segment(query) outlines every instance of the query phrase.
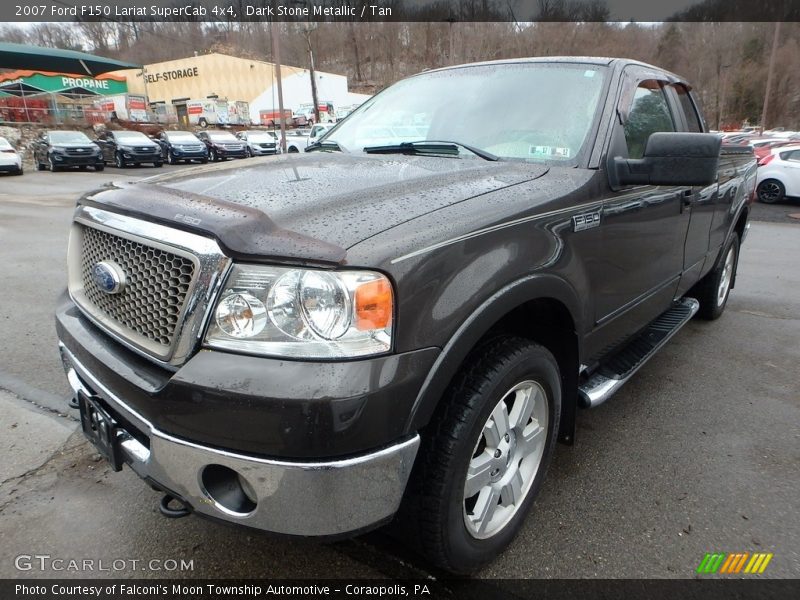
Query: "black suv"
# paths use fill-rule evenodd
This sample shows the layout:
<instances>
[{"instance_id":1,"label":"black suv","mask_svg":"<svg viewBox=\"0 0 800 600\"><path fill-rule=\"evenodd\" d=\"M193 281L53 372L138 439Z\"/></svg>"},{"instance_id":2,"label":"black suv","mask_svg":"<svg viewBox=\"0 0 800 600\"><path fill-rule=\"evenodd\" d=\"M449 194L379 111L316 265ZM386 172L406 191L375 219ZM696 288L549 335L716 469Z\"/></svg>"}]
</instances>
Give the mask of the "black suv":
<instances>
[{"instance_id":1,"label":"black suv","mask_svg":"<svg viewBox=\"0 0 800 600\"><path fill-rule=\"evenodd\" d=\"M140 165L146 163L151 163L156 167L161 167L163 163L161 146L143 133L136 131L123 130L119 131L112 130L103 132L98 135L96 142L101 148L104 161L113 163L117 168L123 168L132 165Z\"/></svg>"},{"instance_id":2,"label":"black suv","mask_svg":"<svg viewBox=\"0 0 800 600\"><path fill-rule=\"evenodd\" d=\"M232 158L246 158L248 157L246 144L231 133L226 131L214 130L210 131L202 131L197 134L198 138L203 141L208 149L210 160L215 162Z\"/></svg>"},{"instance_id":3,"label":"black suv","mask_svg":"<svg viewBox=\"0 0 800 600\"><path fill-rule=\"evenodd\" d=\"M158 135L157 140L162 149L162 157L169 164L176 164L180 162L189 162L197 160L202 163L208 163L208 150L204 142L199 139L194 133L187 131L163 131Z\"/></svg>"},{"instance_id":4,"label":"black suv","mask_svg":"<svg viewBox=\"0 0 800 600\"><path fill-rule=\"evenodd\" d=\"M33 144L33 151L34 161L38 170L46 170L55 171L71 167L77 167L81 169L91 166L97 171L101 171L105 168L100 148L89 138L83 133L79 131L54 130L42 132Z\"/></svg>"}]
</instances>

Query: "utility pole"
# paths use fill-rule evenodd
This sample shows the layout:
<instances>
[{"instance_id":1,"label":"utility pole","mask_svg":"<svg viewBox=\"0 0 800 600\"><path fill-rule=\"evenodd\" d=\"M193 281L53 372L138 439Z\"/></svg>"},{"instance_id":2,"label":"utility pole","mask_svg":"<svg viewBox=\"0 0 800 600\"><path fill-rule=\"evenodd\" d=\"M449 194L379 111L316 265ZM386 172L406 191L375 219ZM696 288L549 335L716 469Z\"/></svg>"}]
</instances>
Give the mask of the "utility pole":
<instances>
[{"instance_id":1,"label":"utility pole","mask_svg":"<svg viewBox=\"0 0 800 600\"><path fill-rule=\"evenodd\" d=\"M315 65L313 49L311 39L311 35L316 28L309 25L306 25L303 30L306 40L309 57L312 100L314 109L315 124L320 122L319 106L316 79Z\"/></svg>"},{"instance_id":2,"label":"utility pole","mask_svg":"<svg viewBox=\"0 0 800 600\"><path fill-rule=\"evenodd\" d=\"M283 95L282 84L282 75L280 53L280 42L274 20L270 20L270 31L272 39L274 62L274 70L276 73L276 79L278 95L278 102L280 125L281 137L280 141L282 152L286 152L287 148L286 139L286 125L284 115Z\"/></svg>"},{"instance_id":3,"label":"utility pole","mask_svg":"<svg viewBox=\"0 0 800 600\"><path fill-rule=\"evenodd\" d=\"M767 79L760 128L761 134L765 130L767 122L768 109L774 71L774 66L778 45L781 21L776 21L773 39L773 43L769 61Z\"/></svg>"}]
</instances>

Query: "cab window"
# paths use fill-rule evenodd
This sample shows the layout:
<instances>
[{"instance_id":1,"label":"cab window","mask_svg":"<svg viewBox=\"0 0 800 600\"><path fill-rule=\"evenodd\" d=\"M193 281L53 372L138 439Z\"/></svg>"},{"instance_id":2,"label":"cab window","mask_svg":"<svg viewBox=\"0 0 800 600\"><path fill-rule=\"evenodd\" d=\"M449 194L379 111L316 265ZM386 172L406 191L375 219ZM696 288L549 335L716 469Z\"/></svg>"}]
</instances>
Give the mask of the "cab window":
<instances>
[{"instance_id":1,"label":"cab window","mask_svg":"<svg viewBox=\"0 0 800 600\"><path fill-rule=\"evenodd\" d=\"M636 90L624 129L629 158L639 159L643 156L646 144L650 135L655 132L674 132L675 128L673 120L661 82L653 80L648 80L640 83Z\"/></svg>"}]
</instances>

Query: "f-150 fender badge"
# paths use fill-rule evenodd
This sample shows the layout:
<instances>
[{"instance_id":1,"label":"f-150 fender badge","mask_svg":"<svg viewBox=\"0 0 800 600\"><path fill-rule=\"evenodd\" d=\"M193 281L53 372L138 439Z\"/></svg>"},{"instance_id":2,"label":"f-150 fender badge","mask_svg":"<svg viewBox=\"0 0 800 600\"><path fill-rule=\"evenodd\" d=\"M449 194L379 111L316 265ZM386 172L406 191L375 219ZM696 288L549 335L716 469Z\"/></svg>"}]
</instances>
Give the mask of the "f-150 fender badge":
<instances>
[{"instance_id":1,"label":"f-150 fender badge","mask_svg":"<svg viewBox=\"0 0 800 600\"><path fill-rule=\"evenodd\" d=\"M600 225L601 217L600 211L598 210L593 212L576 215L572 217L574 231L577 232L596 227Z\"/></svg>"}]
</instances>

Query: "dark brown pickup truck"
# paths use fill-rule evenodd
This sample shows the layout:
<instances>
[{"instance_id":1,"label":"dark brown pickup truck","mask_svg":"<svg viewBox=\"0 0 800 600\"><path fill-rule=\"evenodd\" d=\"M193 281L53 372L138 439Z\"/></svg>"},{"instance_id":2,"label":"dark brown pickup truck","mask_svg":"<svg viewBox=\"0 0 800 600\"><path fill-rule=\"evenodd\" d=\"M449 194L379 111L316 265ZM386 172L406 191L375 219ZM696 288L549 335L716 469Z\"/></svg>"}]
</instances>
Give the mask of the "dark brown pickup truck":
<instances>
[{"instance_id":1,"label":"dark brown pickup truck","mask_svg":"<svg viewBox=\"0 0 800 600\"><path fill-rule=\"evenodd\" d=\"M707 320L720 317L735 281L740 245L744 238L757 166L751 153L721 148L719 138L707 133L688 84L672 73L626 59L550 58L491 62L430 71L400 82L373 97L301 154L190 168L131 185L115 184L79 199L69 247L69 285L56 314L62 354L86 434L117 470L126 464L165 495L160 508L168 516L199 515L292 536L349 536L399 518L408 536L431 561L451 571L468 572L500 553L520 529L544 478L556 441L573 443L576 409L601 404L696 313Z\"/></svg>"}]
</instances>

